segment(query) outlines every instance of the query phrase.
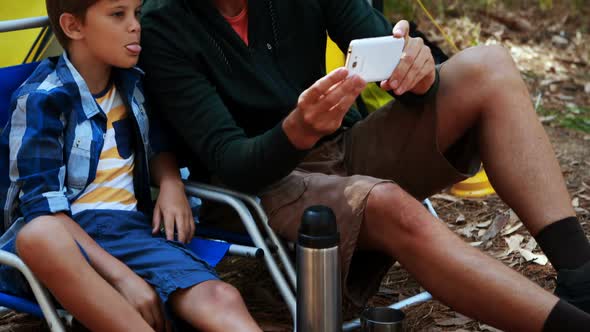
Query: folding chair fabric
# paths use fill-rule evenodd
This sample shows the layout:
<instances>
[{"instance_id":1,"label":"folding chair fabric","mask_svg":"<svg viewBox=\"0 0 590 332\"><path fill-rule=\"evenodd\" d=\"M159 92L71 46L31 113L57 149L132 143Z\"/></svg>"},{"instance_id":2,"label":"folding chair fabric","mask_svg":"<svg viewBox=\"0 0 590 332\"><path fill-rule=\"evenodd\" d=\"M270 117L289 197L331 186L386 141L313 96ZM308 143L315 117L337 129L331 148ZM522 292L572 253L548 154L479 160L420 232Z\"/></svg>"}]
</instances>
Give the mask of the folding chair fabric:
<instances>
[{"instance_id":1,"label":"folding chair fabric","mask_svg":"<svg viewBox=\"0 0 590 332\"><path fill-rule=\"evenodd\" d=\"M39 63L35 62L26 64L8 67L0 68L0 128L3 128L8 119L8 115L11 95L30 75L32 73Z\"/></svg>"}]
</instances>

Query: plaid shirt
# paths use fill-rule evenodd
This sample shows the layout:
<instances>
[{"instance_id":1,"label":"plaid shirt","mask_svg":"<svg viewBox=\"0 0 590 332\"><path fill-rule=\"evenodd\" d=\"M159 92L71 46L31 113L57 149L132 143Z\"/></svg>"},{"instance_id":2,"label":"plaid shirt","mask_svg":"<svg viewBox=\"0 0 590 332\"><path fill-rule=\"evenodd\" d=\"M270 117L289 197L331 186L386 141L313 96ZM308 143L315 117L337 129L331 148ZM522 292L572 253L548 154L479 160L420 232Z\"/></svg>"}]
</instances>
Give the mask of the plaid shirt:
<instances>
[{"instance_id":1,"label":"plaid shirt","mask_svg":"<svg viewBox=\"0 0 590 332\"><path fill-rule=\"evenodd\" d=\"M83 79L64 53L61 57L44 60L25 83L15 91L12 97L8 122L0 137L0 205L2 209L0 216L0 234L21 216L27 222L39 216L62 212L69 213L71 204L95 178L100 154L103 147L107 118L99 107ZM152 213L152 203L150 197L148 159L163 149L161 137L155 137L157 129L152 127L156 121L149 123L144 105L145 101L141 86L142 71L136 68L126 70L113 68L114 81L134 123L133 130L136 136L128 138L135 142L135 156L134 185L139 210L148 214Z\"/></svg>"}]
</instances>

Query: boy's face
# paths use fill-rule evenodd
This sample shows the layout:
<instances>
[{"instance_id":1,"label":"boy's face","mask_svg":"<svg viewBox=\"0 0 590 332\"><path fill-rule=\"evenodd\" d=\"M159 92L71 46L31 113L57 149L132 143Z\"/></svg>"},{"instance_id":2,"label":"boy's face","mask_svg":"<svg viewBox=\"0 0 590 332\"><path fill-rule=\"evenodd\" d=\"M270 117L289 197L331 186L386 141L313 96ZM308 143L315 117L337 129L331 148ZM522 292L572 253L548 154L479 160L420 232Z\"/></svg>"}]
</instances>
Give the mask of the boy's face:
<instances>
[{"instance_id":1,"label":"boy's face","mask_svg":"<svg viewBox=\"0 0 590 332\"><path fill-rule=\"evenodd\" d=\"M123 68L128 68L136 66L141 48L139 43L141 30L139 21L141 6L141 0L101 0L87 9L85 22L81 26L89 53L97 61L113 66Z\"/></svg>"}]
</instances>

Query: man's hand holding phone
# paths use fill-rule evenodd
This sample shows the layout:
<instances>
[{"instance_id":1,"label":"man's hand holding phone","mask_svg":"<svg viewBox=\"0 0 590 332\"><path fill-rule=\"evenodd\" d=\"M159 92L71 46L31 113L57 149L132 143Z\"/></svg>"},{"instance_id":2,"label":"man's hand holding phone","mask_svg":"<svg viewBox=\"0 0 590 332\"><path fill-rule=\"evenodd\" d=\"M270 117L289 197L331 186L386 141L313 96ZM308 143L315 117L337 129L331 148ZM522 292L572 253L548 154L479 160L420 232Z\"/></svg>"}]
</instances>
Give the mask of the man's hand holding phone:
<instances>
[{"instance_id":1,"label":"man's hand holding phone","mask_svg":"<svg viewBox=\"0 0 590 332\"><path fill-rule=\"evenodd\" d=\"M397 38L404 38L406 41L403 53L397 66L388 80L383 80L380 85L382 89L389 90L393 90L394 94L400 95L408 91L420 95L426 93L435 81L435 63L429 47L424 44L422 38L413 38L409 37L409 24L405 19L397 23L393 29L393 36Z\"/></svg>"},{"instance_id":2,"label":"man's hand holding phone","mask_svg":"<svg viewBox=\"0 0 590 332\"><path fill-rule=\"evenodd\" d=\"M338 68L317 81L300 95L295 109L284 120L282 126L285 133L295 147L302 150L312 148L321 138L334 132L340 127L344 117L357 97L366 86L366 82L357 75L348 76L348 71L344 68Z\"/></svg>"}]
</instances>

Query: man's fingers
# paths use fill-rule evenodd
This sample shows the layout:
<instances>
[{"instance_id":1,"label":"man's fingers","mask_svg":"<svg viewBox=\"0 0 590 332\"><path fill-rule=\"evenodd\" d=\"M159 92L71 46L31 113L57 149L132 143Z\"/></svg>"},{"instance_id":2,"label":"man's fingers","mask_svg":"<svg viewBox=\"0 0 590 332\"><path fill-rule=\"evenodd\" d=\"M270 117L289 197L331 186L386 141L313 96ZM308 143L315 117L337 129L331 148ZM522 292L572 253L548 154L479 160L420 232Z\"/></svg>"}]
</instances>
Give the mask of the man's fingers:
<instances>
[{"instance_id":1,"label":"man's fingers","mask_svg":"<svg viewBox=\"0 0 590 332\"><path fill-rule=\"evenodd\" d=\"M348 71L344 68L338 68L327 75L323 77L314 83L310 88L306 90L302 93L300 98L300 102L308 105L316 103L322 96L329 91L331 87L340 82L344 80L348 74Z\"/></svg>"},{"instance_id":2,"label":"man's fingers","mask_svg":"<svg viewBox=\"0 0 590 332\"><path fill-rule=\"evenodd\" d=\"M335 85L327 92L319 102L321 109L329 109L335 105L342 97L348 93L350 93L354 90L352 88L354 84L355 77L350 77L352 78L347 79L342 82Z\"/></svg>"},{"instance_id":3,"label":"man's fingers","mask_svg":"<svg viewBox=\"0 0 590 332\"><path fill-rule=\"evenodd\" d=\"M429 60L429 56L428 56L426 51L420 53L409 72L405 80L401 84L399 90L395 93L399 95L404 93L413 89L416 84L424 78L424 69L428 64Z\"/></svg>"},{"instance_id":4,"label":"man's fingers","mask_svg":"<svg viewBox=\"0 0 590 332\"><path fill-rule=\"evenodd\" d=\"M426 63L428 59L424 50L417 55L412 64L408 70L406 75L400 83L398 87L394 92L399 95L413 88L413 83L422 78L416 76L419 75L422 68Z\"/></svg>"},{"instance_id":5,"label":"man's fingers","mask_svg":"<svg viewBox=\"0 0 590 332\"><path fill-rule=\"evenodd\" d=\"M398 38L407 37L409 34L409 22L406 20L399 20L401 21L397 22L393 28L392 33L393 31L393 36Z\"/></svg>"},{"instance_id":6,"label":"man's fingers","mask_svg":"<svg viewBox=\"0 0 590 332\"><path fill-rule=\"evenodd\" d=\"M336 105L340 104L343 99L350 96L354 100L362 90L366 84L359 76L354 76L344 81L340 86L334 89L327 95L322 99L319 105L323 109L329 110L333 110ZM335 108L341 111L337 113L348 112L348 107L345 109Z\"/></svg>"},{"instance_id":7,"label":"man's fingers","mask_svg":"<svg viewBox=\"0 0 590 332\"><path fill-rule=\"evenodd\" d=\"M410 69L415 61L423 45L423 40L420 38L413 38L409 40L400 60L391 77L389 80L389 84L391 89L398 89L406 78Z\"/></svg>"},{"instance_id":8,"label":"man's fingers","mask_svg":"<svg viewBox=\"0 0 590 332\"><path fill-rule=\"evenodd\" d=\"M355 101L356 99L356 95L349 94L344 96L337 105L334 106L332 110L338 112L343 115L347 112Z\"/></svg>"}]
</instances>

